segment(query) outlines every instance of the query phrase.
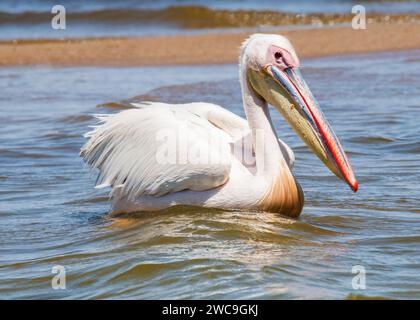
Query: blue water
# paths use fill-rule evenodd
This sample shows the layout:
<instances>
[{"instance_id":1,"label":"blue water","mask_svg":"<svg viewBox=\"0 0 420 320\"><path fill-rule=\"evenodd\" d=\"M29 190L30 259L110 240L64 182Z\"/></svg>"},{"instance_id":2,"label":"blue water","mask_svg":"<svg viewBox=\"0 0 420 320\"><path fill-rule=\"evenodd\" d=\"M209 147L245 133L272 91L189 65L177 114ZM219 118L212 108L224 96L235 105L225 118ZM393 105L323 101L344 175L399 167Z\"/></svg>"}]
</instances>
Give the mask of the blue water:
<instances>
[{"instance_id":1,"label":"blue water","mask_svg":"<svg viewBox=\"0 0 420 320\"><path fill-rule=\"evenodd\" d=\"M384 1L318 0L314 1L308 0L283 0L241 1L237 0L223 1L155 0L136 1L132 0L114 1L99 0L91 1L83 1L73 0L62 2L66 10L66 30L54 30L51 26L51 8L58 3L52 0L44 1L25 1L3 0L0 4L0 40L27 38L35 39L44 38L95 37L126 36L144 36L168 34L187 34L208 32L217 27L197 30L193 28L183 28L183 19L191 19L192 12L179 13L176 17L168 17L162 10L172 7L193 6L203 6L215 10L225 9L235 12L239 10L266 10L272 12L285 12L293 14L311 14L316 13L331 14L335 13L349 15L354 5L361 5L365 6L367 14L378 12L386 14L420 14L420 1ZM263 23L251 31L267 31ZM148 9L158 10L158 11L146 14L147 22L142 14ZM245 26L238 26L229 30L244 30ZM78 13L87 13L82 19ZM207 19L207 16L199 17L197 19ZM224 28L218 28L219 33Z\"/></svg>"},{"instance_id":2,"label":"blue water","mask_svg":"<svg viewBox=\"0 0 420 320\"><path fill-rule=\"evenodd\" d=\"M102 0L87 1L79 0L67 0L61 3L54 0L44 0L24 1L4 0L0 2L0 11L17 12L42 11L49 11L53 5L62 4L70 10L75 11L92 11L106 9L128 8L135 9L159 9L171 6L186 6L190 5L199 6L205 6L215 9L228 9L232 10L243 9L279 11L301 13L312 13L316 12L331 13L349 13L354 5L363 5L368 11L372 11L392 13L420 13L420 6L419 1L378 1L334 0L261 0L257 1L253 0L141 0L143 1L129 0L114 1Z\"/></svg>"},{"instance_id":3,"label":"blue water","mask_svg":"<svg viewBox=\"0 0 420 320\"><path fill-rule=\"evenodd\" d=\"M272 213L238 212L180 209L159 213L149 213L113 219L107 214L110 206L107 192L94 189L95 178L77 154L85 141L83 135L95 121L90 114L119 112L115 102L135 96L139 99L173 102L202 101L215 102L243 116L236 65L123 68L95 67L75 68L30 67L0 69L0 245L0 298L265 298L274 299L378 297L420 299L420 241L420 82L420 55L418 51L360 55L303 60L303 74L347 151L360 184L359 192L355 194L342 182L331 174L288 127L279 114L271 110L278 134L294 151L296 156L295 173L305 193L306 203L300 220L291 220ZM65 266L67 273L67 289L59 291L51 288L52 268L56 265ZM362 265L366 271L366 289L359 290L352 288L352 267Z\"/></svg>"}]
</instances>

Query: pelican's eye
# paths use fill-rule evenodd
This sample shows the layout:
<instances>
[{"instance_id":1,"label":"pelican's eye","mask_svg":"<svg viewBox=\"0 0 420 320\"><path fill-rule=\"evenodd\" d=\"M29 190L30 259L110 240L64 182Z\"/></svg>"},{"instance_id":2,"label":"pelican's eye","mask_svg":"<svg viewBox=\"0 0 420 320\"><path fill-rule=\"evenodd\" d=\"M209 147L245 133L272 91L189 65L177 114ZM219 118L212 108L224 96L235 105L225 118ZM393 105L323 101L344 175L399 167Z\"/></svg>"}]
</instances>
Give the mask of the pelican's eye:
<instances>
[{"instance_id":1,"label":"pelican's eye","mask_svg":"<svg viewBox=\"0 0 420 320\"><path fill-rule=\"evenodd\" d=\"M275 45L271 45L268 49L265 58L265 63L268 64L272 64L276 65L279 69L284 70L285 68L292 67L297 67L299 66L299 62L297 58L298 57L293 57L291 53L285 49Z\"/></svg>"}]
</instances>

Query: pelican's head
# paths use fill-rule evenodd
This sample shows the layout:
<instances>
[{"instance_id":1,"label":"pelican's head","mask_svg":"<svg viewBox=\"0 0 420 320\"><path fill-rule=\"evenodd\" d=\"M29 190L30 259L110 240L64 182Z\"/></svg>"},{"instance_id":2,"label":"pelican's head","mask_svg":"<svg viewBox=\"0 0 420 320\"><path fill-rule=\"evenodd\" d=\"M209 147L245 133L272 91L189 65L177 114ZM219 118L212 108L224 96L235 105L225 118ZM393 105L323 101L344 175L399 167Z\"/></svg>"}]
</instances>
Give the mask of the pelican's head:
<instances>
[{"instance_id":1,"label":"pelican's head","mask_svg":"<svg viewBox=\"0 0 420 320\"><path fill-rule=\"evenodd\" d=\"M346 181L355 193L358 188L358 184L348 159L337 137L329 124L317 102L303 78L299 70L300 62L292 45L285 37L278 35L254 34L243 44L240 64L242 68L246 68L247 79L253 90L267 102L276 108L284 117L290 125L302 139L331 171L338 177Z\"/></svg>"}]
</instances>

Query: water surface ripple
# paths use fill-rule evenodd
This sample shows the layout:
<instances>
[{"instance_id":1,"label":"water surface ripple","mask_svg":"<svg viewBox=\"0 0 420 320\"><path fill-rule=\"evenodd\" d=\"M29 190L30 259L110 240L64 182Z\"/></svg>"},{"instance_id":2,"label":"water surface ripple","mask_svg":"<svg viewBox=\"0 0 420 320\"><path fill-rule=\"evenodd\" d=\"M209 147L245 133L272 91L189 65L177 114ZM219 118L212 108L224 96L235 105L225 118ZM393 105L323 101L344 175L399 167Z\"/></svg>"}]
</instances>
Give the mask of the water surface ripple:
<instances>
[{"instance_id":1,"label":"water surface ripple","mask_svg":"<svg viewBox=\"0 0 420 320\"><path fill-rule=\"evenodd\" d=\"M295 150L296 160L295 172L305 192L306 204L301 218L297 222L272 213L228 212L179 207L158 213L134 214L115 219L108 216L109 204L107 192L93 189L95 178L78 156L78 150L85 140L82 135L95 121L90 114L118 112L130 100L155 100L171 102L206 101L218 103L241 115L242 111L236 65L151 68L0 68L0 263L0 298L215 298L292 298L420 298L419 266L420 222L420 104L420 76L419 51L303 60L303 73L348 152L360 184L360 191L355 195L325 168L287 126L277 113L272 112L279 135ZM53 290L51 286L53 265L63 265L67 272L67 290ZM356 265L364 266L367 273L366 290L352 289L352 268Z\"/></svg>"}]
</instances>

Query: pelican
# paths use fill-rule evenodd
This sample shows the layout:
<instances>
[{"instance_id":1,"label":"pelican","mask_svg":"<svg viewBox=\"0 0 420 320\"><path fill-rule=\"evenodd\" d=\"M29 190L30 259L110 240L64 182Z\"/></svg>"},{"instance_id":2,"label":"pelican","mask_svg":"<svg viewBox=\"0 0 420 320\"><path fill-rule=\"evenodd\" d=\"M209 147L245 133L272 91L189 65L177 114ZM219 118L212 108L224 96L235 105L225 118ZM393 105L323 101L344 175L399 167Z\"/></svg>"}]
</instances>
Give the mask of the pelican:
<instances>
[{"instance_id":1,"label":"pelican","mask_svg":"<svg viewBox=\"0 0 420 320\"><path fill-rule=\"evenodd\" d=\"M162 210L174 206L195 206L228 210L269 211L295 218L300 215L304 202L304 195L301 187L292 173L292 169L295 158L293 152L277 135L274 129L268 106L273 106L324 164L339 178L345 181L355 193L359 187L349 161L336 135L324 116L318 104L299 71L300 62L294 49L288 39L281 35L253 34L242 44L239 62L239 74L246 120L220 106L202 102L183 104L171 104L151 102L133 104L134 108L110 115L97 115L100 121L86 136L90 138L81 150L81 155L90 166L99 170L98 187L112 187L112 213L123 213Z\"/></svg>"}]
</instances>

